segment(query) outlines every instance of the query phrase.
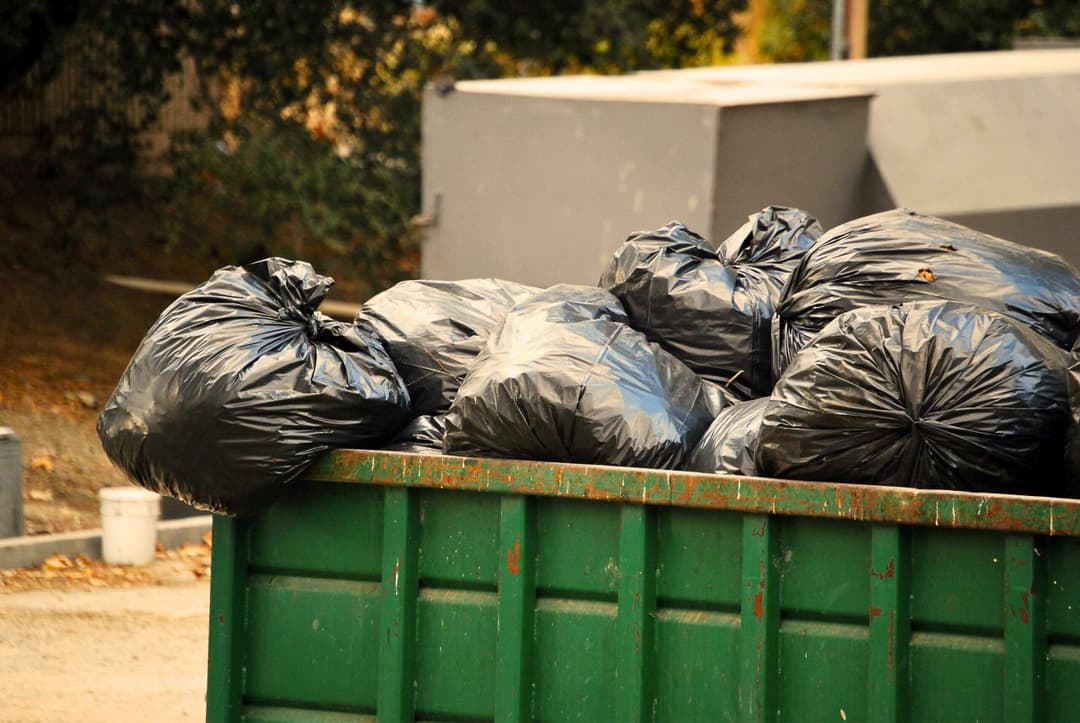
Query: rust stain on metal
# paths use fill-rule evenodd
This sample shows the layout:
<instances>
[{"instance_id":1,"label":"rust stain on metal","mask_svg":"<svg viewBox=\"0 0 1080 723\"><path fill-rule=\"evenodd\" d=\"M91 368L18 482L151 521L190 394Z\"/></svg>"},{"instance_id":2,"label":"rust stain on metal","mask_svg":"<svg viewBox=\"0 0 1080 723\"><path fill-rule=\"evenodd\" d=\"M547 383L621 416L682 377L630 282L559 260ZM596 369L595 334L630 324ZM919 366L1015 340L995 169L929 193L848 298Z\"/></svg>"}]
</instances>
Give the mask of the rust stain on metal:
<instances>
[{"instance_id":1,"label":"rust stain on metal","mask_svg":"<svg viewBox=\"0 0 1080 723\"><path fill-rule=\"evenodd\" d=\"M517 539L512 548L507 551L507 562L508 572L512 575L516 575L520 574L520 560L521 556L520 547L520 539Z\"/></svg>"},{"instance_id":2,"label":"rust stain on metal","mask_svg":"<svg viewBox=\"0 0 1080 723\"><path fill-rule=\"evenodd\" d=\"M882 614L882 609L879 607L870 607L869 612L869 618L872 622L874 619Z\"/></svg>"},{"instance_id":3,"label":"rust stain on metal","mask_svg":"<svg viewBox=\"0 0 1080 723\"><path fill-rule=\"evenodd\" d=\"M306 475L307 480L390 486L474 490L487 492L634 501L656 504L845 519L884 521L892 524L937 525L1073 536L1080 534L1080 502L1036 497L1020 497L825 483L665 472L661 480L655 471L628 469L618 473L585 465L538 462L428 457L374 451L336 450L319 461Z\"/></svg>"},{"instance_id":4,"label":"rust stain on metal","mask_svg":"<svg viewBox=\"0 0 1080 723\"><path fill-rule=\"evenodd\" d=\"M1022 595L1023 604L1020 610L1020 617L1021 623L1027 625L1029 622L1029 593L1025 591Z\"/></svg>"},{"instance_id":5,"label":"rust stain on metal","mask_svg":"<svg viewBox=\"0 0 1080 723\"><path fill-rule=\"evenodd\" d=\"M593 484L584 484L585 497L591 499L602 501L612 501L622 499L623 495L619 493L613 492L609 489Z\"/></svg>"},{"instance_id":6,"label":"rust stain on metal","mask_svg":"<svg viewBox=\"0 0 1080 723\"><path fill-rule=\"evenodd\" d=\"M760 527L752 529L752 535L756 537L764 537L766 533L767 529L767 522L763 522Z\"/></svg>"},{"instance_id":7,"label":"rust stain on metal","mask_svg":"<svg viewBox=\"0 0 1080 723\"><path fill-rule=\"evenodd\" d=\"M401 564L400 557L395 561L394 574L393 572L394 580L394 587L395 595L400 595L399 579L399 575Z\"/></svg>"},{"instance_id":8,"label":"rust stain on metal","mask_svg":"<svg viewBox=\"0 0 1080 723\"><path fill-rule=\"evenodd\" d=\"M682 482L680 494L672 501L677 505L684 505L693 499L696 488L698 483L698 479L687 479Z\"/></svg>"},{"instance_id":9,"label":"rust stain on metal","mask_svg":"<svg viewBox=\"0 0 1080 723\"><path fill-rule=\"evenodd\" d=\"M757 591L754 596L754 616L760 620L763 618L764 611L763 608L763 591Z\"/></svg>"},{"instance_id":10,"label":"rust stain on metal","mask_svg":"<svg viewBox=\"0 0 1080 723\"><path fill-rule=\"evenodd\" d=\"M890 560L884 572L879 572L871 569L871 575L881 580L889 579L895 577L895 560Z\"/></svg>"}]
</instances>

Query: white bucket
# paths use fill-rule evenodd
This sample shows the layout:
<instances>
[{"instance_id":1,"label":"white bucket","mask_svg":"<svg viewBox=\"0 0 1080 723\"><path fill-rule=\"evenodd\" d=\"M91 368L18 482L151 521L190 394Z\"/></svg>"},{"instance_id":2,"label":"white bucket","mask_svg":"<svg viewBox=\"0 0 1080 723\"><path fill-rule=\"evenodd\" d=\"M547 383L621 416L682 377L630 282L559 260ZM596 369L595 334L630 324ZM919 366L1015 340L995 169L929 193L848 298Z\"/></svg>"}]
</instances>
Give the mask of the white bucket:
<instances>
[{"instance_id":1,"label":"white bucket","mask_svg":"<svg viewBox=\"0 0 1080 723\"><path fill-rule=\"evenodd\" d=\"M157 522L160 515L160 495L135 487L114 487L100 489L102 529L102 551L104 560L110 564L145 565L154 560L157 535Z\"/></svg>"}]
</instances>

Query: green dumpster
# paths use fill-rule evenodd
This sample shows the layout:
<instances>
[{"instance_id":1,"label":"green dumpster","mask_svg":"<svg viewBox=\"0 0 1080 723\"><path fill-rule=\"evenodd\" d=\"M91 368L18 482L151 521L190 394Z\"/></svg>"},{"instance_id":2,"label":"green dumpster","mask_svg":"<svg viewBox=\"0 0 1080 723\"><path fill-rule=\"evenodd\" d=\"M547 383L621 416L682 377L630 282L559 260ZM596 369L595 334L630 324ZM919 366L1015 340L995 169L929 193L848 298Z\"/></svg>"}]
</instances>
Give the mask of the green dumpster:
<instances>
[{"instance_id":1,"label":"green dumpster","mask_svg":"<svg viewBox=\"0 0 1080 723\"><path fill-rule=\"evenodd\" d=\"M650 470L343 450L327 455L275 505L254 519L215 518L207 711L209 721L383 720L789 721L1019 721L1080 720L1080 501L718 476Z\"/></svg>"}]
</instances>

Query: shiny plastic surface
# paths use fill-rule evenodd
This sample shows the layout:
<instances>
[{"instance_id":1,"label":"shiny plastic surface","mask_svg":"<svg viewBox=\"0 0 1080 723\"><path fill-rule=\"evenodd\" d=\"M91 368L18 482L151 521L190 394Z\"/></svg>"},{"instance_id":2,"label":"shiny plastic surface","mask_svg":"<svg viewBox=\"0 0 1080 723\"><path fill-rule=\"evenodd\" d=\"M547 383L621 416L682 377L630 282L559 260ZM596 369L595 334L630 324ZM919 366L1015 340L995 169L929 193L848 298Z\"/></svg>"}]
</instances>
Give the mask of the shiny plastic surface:
<instances>
[{"instance_id":1,"label":"shiny plastic surface","mask_svg":"<svg viewBox=\"0 0 1080 723\"><path fill-rule=\"evenodd\" d=\"M771 206L758 213L716 248L684 225L675 222L655 231L634 233L615 254L598 284L614 293L624 305L632 325L663 346L701 376L727 386L737 398L744 399L767 395L772 387L770 321L783 288L797 262L823 231L815 219L798 209Z\"/></svg>"},{"instance_id":2,"label":"shiny plastic surface","mask_svg":"<svg viewBox=\"0 0 1080 723\"><path fill-rule=\"evenodd\" d=\"M696 472L753 476L757 474L755 460L758 437L762 420L769 398L764 397L730 406L720 412L689 456L683 469Z\"/></svg>"},{"instance_id":3,"label":"shiny plastic surface","mask_svg":"<svg viewBox=\"0 0 1080 723\"><path fill-rule=\"evenodd\" d=\"M397 431L407 416L408 393L376 336L353 325L339 322L315 311L334 282L305 263L272 257L245 267L226 267L169 306L146 334L98 420L98 432L108 456L139 485L206 510L230 514L251 514L266 504L316 457L330 448L376 446Z\"/></svg>"},{"instance_id":4,"label":"shiny plastic surface","mask_svg":"<svg viewBox=\"0 0 1080 723\"><path fill-rule=\"evenodd\" d=\"M1070 417L1066 389L1068 355L1038 335L1001 315L965 304L939 301L861 308L836 318L797 355L776 386L768 403L758 441L757 464L761 475L796 479L1042 495L1066 495L1062 467L1064 435Z\"/></svg>"},{"instance_id":5,"label":"shiny plastic surface","mask_svg":"<svg viewBox=\"0 0 1080 723\"><path fill-rule=\"evenodd\" d=\"M382 340L409 390L413 414L418 416L445 412L491 331L512 306L538 292L536 288L498 279L469 279L460 281L415 280L402 282L368 300L357 317L357 323L369 326Z\"/></svg>"},{"instance_id":6,"label":"shiny plastic surface","mask_svg":"<svg viewBox=\"0 0 1080 723\"><path fill-rule=\"evenodd\" d=\"M1080 497L1080 340L1074 346L1071 353L1071 362L1068 379L1068 388L1071 411L1071 418L1066 437L1066 474L1068 482L1073 491L1073 495Z\"/></svg>"},{"instance_id":7,"label":"shiny plastic surface","mask_svg":"<svg viewBox=\"0 0 1080 723\"><path fill-rule=\"evenodd\" d=\"M1005 241L944 220L902 208L854 220L829 230L805 255L788 282L773 320L774 346L774 372L777 377L801 348L835 316L861 306L937 299L965 302L1000 312L1036 330L1064 349L1070 349L1080 331L1080 274L1057 255Z\"/></svg>"},{"instance_id":8,"label":"shiny plastic surface","mask_svg":"<svg viewBox=\"0 0 1080 723\"><path fill-rule=\"evenodd\" d=\"M664 468L677 468L711 421L714 398L707 398L701 379L681 362L629 326L620 302L609 292L593 287L559 284L516 306L494 331L462 386L447 416L444 452L458 454Z\"/></svg>"},{"instance_id":9,"label":"shiny plastic surface","mask_svg":"<svg viewBox=\"0 0 1080 723\"><path fill-rule=\"evenodd\" d=\"M442 442L445 431L445 415L423 415L412 420L382 448L386 451L425 454L441 454Z\"/></svg>"}]
</instances>

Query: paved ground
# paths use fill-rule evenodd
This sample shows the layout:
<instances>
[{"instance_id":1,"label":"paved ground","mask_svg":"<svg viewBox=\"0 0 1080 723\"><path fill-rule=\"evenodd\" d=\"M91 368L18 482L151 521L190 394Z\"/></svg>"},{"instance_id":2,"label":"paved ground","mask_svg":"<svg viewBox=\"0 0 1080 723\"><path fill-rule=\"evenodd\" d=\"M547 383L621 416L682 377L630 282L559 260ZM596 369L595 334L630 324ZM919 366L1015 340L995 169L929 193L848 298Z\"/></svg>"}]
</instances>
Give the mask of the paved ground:
<instances>
[{"instance_id":1,"label":"paved ground","mask_svg":"<svg viewBox=\"0 0 1080 723\"><path fill-rule=\"evenodd\" d=\"M67 723L74 721L98 722L197 721L204 717L209 591L209 581L147 587L113 588L90 591L34 591L0 596L0 721Z\"/></svg>"}]
</instances>

